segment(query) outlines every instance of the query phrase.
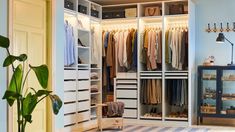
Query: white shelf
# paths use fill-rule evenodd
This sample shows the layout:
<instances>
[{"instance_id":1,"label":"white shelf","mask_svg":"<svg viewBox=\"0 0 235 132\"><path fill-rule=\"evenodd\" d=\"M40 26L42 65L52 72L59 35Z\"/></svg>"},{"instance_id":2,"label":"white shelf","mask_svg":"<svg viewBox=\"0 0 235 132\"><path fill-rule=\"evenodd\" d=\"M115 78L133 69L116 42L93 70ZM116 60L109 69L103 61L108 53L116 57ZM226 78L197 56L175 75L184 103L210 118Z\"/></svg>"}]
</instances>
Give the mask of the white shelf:
<instances>
[{"instance_id":1,"label":"white shelf","mask_svg":"<svg viewBox=\"0 0 235 132\"><path fill-rule=\"evenodd\" d=\"M140 116L140 119L145 119L158 120L162 120L162 117L150 117Z\"/></svg>"},{"instance_id":2,"label":"white shelf","mask_svg":"<svg viewBox=\"0 0 235 132\"><path fill-rule=\"evenodd\" d=\"M180 18L184 17L187 18L188 16L188 14L178 14L174 15L165 15L166 18Z\"/></svg>"},{"instance_id":3,"label":"white shelf","mask_svg":"<svg viewBox=\"0 0 235 132\"><path fill-rule=\"evenodd\" d=\"M91 68L91 70L101 70L101 68Z\"/></svg>"},{"instance_id":4,"label":"white shelf","mask_svg":"<svg viewBox=\"0 0 235 132\"><path fill-rule=\"evenodd\" d=\"M180 118L174 117L165 117L166 120L173 120L184 121L188 121L188 118L182 118L178 117Z\"/></svg>"},{"instance_id":5,"label":"white shelf","mask_svg":"<svg viewBox=\"0 0 235 132\"><path fill-rule=\"evenodd\" d=\"M65 8L64 9L64 13L69 16L74 16L75 17L77 13L76 11Z\"/></svg>"},{"instance_id":6,"label":"white shelf","mask_svg":"<svg viewBox=\"0 0 235 132\"><path fill-rule=\"evenodd\" d=\"M95 17L91 16L91 21L100 22L101 22L102 19L100 18Z\"/></svg>"},{"instance_id":7,"label":"white shelf","mask_svg":"<svg viewBox=\"0 0 235 132\"><path fill-rule=\"evenodd\" d=\"M91 79L92 82L100 81L100 79Z\"/></svg>"},{"instance_id":8,"label":"white shelf","mask_svg":"<svg viewBox=\"0 0 235 132\"><path fill-rule=\"evenodd\" d=\"M81 28L78 28L78 31L87 32L89 32L89 30Z\"/></svg>"},{"instance_id":9,"label":"white shelf","mask_svg":"<svg viewBox=\"0 0 235 132\"><path fill-rule=\"evenodd\" d=\"M101 94L101 92L95 92L93 93L90 94L93 95Z\"/></svg>"},{"instance_id":10,"label":"white shelf","mask_svg":"<svg viewBox=\"0 0 235 132\"><path fill-rule=\"evenodd\" d=\"M89 64L78 64L78 66L84 66L82 67L86 66L89 67Z\"/></svg>"},{"instance_id":11,"label":"white shelf","mask_svg":"<svg viewBox=\"0 0 235 132\"><path fill-rule=\"evenodd\" d=\"M90 107L92 108L97 108L97 106L95 105L93 106Z\"/></svg>"},{"instance_id":12,"label":"white shelf","mask_svg":"<svg viewBox=\"0 0 235 132\"><path fill-rule=\"evenodd\" d=\"M78 46L77 47L77 48L84 49L90 49L90 47Z\"/></svg>"}]
</instances>

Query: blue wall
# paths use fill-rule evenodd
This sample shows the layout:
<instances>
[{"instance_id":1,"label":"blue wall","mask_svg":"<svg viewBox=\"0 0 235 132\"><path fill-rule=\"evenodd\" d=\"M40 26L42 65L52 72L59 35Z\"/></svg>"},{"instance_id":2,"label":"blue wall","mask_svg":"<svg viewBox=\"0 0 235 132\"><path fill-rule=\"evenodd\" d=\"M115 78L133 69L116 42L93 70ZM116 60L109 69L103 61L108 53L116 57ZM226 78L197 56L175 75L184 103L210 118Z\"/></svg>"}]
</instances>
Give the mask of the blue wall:
<instances>
[{"instance_id":1,"label":"blue wall","mask_svg":"<svg viewBox=\"0 0 235 132\"><path fill-rule=\"evenodd\" d=\"M203 63L204 59L211 55L214 55L216 59L215 62L216 65L225 65L230 62L231 58L231 47L229 43L227 42L223 44L217 44L215 41L218 34L219 33L209 33L205 32L208 23L212 23L216 22L218 26L222 21L224 26L228 21L232 27L232 22L235 22L235 0L197 0L196 3L196 56L196 65L200 65ZM228 33L224 33L225 36L233 42L235 43L235 32L230 32Z\"/></svg>"},{"instance_id":2,"label":"blue wall","mask_svg":"<svg viewBox=\"0 0 235 132\"><path fill-rule=\"evenodd\" d=\"M6 56L6 54L5 49L0 48L0 131L3 132L7 132L7 106L6 101L1 99L3 96L5 89L6 91L7 85L7 73L6 68L2 68L2 64ZM7 36L8 26L8 24L7 19L8 21L7 12L7 6L8 8L7 1L9 0L0 0L0 35Z\"/></svg>"},{"instance_id":3,"label":"blue wall","mask_svg":"<svg viewBox=\"0 0 235 132\"><path fill-rule=\"evenodd\" d=\"M53 66L53 75L55 80L53 80L55 85L54 85L55 87L53 88L55 93L63 100L64 96L64 87L63 89L64 83L63 85L64 79L64 59L63 61L64 53L64 45L65 41L64 28L64 1L62 0L56 0L55 3L55 37L55 47L53 47L53 55L54 59ZM63 106L61 110L59 113L55 118L55 131L59 131L60 129L64 127L64 115Z\"/></svg>"}]
</instances>

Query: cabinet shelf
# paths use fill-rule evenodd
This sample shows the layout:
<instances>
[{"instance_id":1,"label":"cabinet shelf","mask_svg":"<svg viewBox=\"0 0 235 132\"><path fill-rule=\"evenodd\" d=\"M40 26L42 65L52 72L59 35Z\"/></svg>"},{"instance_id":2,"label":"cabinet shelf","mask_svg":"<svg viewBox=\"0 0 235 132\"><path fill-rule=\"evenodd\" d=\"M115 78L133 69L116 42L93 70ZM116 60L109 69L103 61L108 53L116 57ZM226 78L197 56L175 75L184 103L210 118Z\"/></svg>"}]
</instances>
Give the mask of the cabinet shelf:
<instances>
[{"instance_id":1,"label":"cabinet shelf","mask_svg":"<svg viewBox=\"0 0 235 132\"><path fill-rule=\"evenodd\" d=\"M231 76L235 73L235 66L199 66L198 69L198 106L200 106L198 113L200 120L197 121L203 121L203 117L227 118L234 118L235 114L227 114L227 111L223 111L228 108L226 107L229 106L235 106L235 95L234 91L230 91L234 84L230 82L235 81ZM209 104L213 104L213 106L202 106L204 103ZM229 83L223 83L226 81L230 81ZM230 76L225 76L229 74ZM209 82L209 81L213 81L214 82Z\"/></svg>"}]
</instances>

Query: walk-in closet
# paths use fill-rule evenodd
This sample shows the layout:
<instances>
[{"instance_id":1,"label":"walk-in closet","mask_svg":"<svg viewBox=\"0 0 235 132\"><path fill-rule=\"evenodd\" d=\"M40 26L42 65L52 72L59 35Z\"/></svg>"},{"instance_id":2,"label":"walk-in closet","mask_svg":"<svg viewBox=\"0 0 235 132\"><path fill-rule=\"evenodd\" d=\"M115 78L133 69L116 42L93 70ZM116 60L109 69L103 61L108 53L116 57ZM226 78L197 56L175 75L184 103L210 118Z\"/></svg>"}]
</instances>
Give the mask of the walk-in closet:
<instances>
[{"instance_id":1,"label":"walk-in closet","mask_svg":"<svg viewBox=\"0 0 235 132\"><path fill-rule=\"evenodd\" d=\"M100 5L88 0L65 0L64 17L64 23L66 42L64 46L64 120L64 126L67 131L91 129L97 127L97 105L105 102L116 101L124 102L124 122L130 123L157 124L162 124L191 125L195 118L192 114L196 112L192 107L195 103L192 95L195 91L194 85L195 81L195 69L194 65L195 53L195 18L194 3L190 0L172 0L149 2L108 5ZM154 13L145 9L150 7L156 7ZM176 6L181 8L176 10Z\"/></svg>"}]
</instances>

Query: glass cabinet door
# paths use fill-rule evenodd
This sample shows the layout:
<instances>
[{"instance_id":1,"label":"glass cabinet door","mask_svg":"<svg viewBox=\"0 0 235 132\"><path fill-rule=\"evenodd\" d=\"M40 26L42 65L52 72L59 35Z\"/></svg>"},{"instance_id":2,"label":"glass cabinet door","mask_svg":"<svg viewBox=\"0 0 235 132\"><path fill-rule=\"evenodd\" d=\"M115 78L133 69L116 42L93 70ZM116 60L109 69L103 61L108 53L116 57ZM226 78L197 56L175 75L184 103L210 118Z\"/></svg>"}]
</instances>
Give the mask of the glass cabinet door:
<instances>
[{"instance_id":1,"label":"glass cabinet door","mask_svg":"<svg viewBox=\"0 0 235 132\"><path fill-rule=\"evenodd\" d=\"M217 74L216 70L202 70L201 87L201 100L200 104L201 109L200 109L202 114L216 114L216 98L217 100L216 87L217 87L216 84Z\"/></svg>"},{"instance_id":2,"label":"glass cabinet door","mask_svg":"<svg viewBox=\"0 0 235 132\"><path fill-rule=\"evenodd\" d=\"M221 78L222 82L221 86L222 84L222 89L221 93L222 101L221 105L220 114L233 115L235 115L235 70L223 70L222 72L222 76Z\"/></svg>"}]
</instances>

